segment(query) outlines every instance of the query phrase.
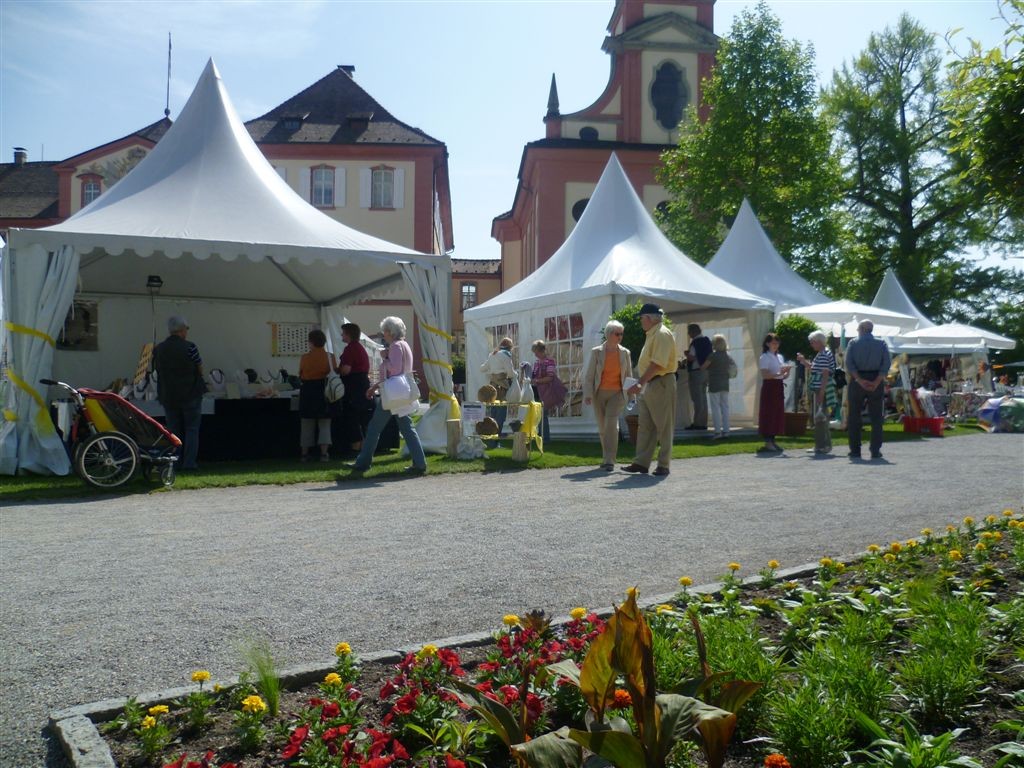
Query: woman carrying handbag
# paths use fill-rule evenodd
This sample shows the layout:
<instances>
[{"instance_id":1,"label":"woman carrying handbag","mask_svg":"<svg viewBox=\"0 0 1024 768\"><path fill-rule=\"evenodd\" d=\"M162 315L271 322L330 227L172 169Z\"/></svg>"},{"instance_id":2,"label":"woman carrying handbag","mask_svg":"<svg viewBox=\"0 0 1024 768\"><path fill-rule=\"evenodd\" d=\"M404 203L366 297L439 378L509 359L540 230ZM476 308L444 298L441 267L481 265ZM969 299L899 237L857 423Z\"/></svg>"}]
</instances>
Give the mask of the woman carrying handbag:
<instances>
[{"instance_id":1,"label":"woman carrying handbag","mask_svg":"<svg viewBox=\"0 0 1024 768\"><path fill-rule=\"evenodd\" d=\"M412 464L404 470L407 474L421 475L427 472L425 455L408 409L404 406L396 412L385 410L379 397L382 383L392 378L411 379L413 360L412 350L405 340L406 326L399 317L388 316L381 321L380 328L385 344L385 349L382 353L383 360L380 369L380 382L367 390L366 397L370 399L377 398L374 410L359 454L350 467L353 471L361 473L370 469L381 434L393 414L397 417L399 429L407 444Z\"/></svg>"}]
</instances>

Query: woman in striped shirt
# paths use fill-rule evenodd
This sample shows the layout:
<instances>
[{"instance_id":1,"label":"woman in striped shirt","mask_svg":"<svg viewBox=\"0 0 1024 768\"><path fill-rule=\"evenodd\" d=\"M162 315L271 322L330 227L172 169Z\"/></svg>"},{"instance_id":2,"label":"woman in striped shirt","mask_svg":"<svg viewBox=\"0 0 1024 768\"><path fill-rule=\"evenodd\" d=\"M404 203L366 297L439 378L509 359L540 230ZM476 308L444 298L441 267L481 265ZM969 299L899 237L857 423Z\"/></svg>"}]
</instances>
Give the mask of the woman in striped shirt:
<instances>
[{"instance_id":1,"label":"woman in striped shirt","mask_svg":"<svg viewBox=\"0 0 1024 768\"><path fill-rule=\"evenodd\" d=\"M815 425L815 454L826 454L832 451L831 437L828 425L832 411L836 405L837 401L834 383L836 366L835 359L827 344L827 338L824 332L817 330L808 335L809 343L816 354L812 362L799 353L797 357L798 361L804 365L808 372L808 389L812 399L811 408Z\"/></svg>"}]
</instances>

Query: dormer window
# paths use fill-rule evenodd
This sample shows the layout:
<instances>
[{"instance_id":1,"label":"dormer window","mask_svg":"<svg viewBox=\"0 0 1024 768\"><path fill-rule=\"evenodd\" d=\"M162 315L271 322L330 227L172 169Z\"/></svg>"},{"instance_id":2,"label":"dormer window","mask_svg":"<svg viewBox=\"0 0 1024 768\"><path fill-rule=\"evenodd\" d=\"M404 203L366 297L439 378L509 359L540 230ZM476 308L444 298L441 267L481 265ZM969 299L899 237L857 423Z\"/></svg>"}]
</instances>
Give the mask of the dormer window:
<instances>
[{"instance_id":1,"label":"dormer window","mask_svg":"<svg viewBox=\"0 0 1024 768\"><path fill-rule=\"evenodd\" d=\"M302 127L303 122L308 115L308 113L298 115L285 115L282 119L282 123L284 128L289 131L295 131Z\"/></svg>"},{"instance_id":2,"label":"dormer window","mask_svg":"<svg viewBox=\"0 0 1024 768\"><path fill-rule=\"evenodd\" d=\"M102 194L102 177L97 174L85 174L81 176L81 191L82 207L84 207L92 202Z\"/></svg>"}]
</instances>

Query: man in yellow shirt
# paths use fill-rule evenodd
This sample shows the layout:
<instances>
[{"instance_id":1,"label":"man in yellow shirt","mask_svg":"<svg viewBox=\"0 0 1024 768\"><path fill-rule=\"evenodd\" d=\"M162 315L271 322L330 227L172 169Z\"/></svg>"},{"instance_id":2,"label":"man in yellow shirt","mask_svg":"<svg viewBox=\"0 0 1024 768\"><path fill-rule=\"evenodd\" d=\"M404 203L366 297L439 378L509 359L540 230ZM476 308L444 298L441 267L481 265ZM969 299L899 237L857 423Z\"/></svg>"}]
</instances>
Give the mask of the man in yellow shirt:
<instances>
[{"instance_id":1,"label":"man in yellow shirt","mask_svg":"<svg viewBox=\"0 0 1024 768\"><path fill-rule=\"evenodd\" d=\"M636 454L632 463L622 467L624 472L647 474L657 446L659 448L655 476L668 476L674 432L676 388L675 377L678 361L674 335L663 323L663 311L654 304L646 303L640 308L640 321L647 337L639 358L637 369L640 374L639 382L628 390L627 394L633 396L644 390L638 409L639 422Z\"/></svg>"}]
</instances>

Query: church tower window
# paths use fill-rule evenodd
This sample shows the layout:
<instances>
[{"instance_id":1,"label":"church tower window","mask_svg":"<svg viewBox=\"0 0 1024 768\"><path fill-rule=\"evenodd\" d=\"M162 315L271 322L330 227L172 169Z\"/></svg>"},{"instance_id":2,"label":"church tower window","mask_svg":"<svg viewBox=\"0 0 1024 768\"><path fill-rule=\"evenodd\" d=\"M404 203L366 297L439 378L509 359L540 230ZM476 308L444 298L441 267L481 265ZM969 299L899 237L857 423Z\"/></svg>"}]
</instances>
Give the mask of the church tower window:
<instances>
[{"instance_id":1,"label":"church tower window","mask_svg":"<svg viewBox=\"0 0 1024 768\"><path fill-rule=\"evenodd\" d=\"M671 61L666 61L658 66L650 90L650 99L655 111L656 120L665 130L671 130L677 127L682 118L683 113L688 101L687 88L683 78L683 70Z\"/></svg>"}]
</instances>

